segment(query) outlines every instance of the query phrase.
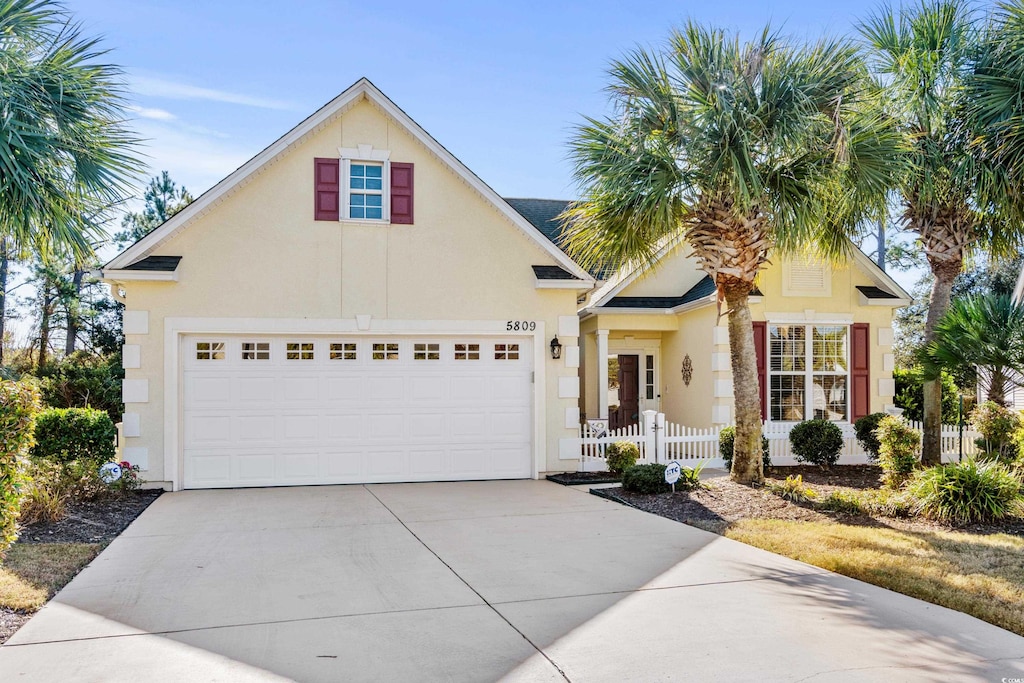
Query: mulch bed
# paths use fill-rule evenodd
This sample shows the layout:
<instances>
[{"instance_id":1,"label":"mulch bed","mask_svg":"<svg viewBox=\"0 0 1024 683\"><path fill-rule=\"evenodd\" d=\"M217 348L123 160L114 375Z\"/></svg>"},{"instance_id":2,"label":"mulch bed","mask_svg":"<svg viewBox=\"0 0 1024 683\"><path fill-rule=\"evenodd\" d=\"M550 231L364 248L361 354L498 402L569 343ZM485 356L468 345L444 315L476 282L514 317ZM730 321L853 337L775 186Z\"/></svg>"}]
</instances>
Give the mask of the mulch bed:
<instances>
[{"instance_id":1,"label":"mulch bed","mask_svg":"<svg viewBox=\"0 0 1024 683\"><path fill-rule=\"evenodd\" d=\"M68 506L67 516L62 520L55 523L40 522L21 528L18 543L106 543L114 539L162 493L160 490L146 490L107 499L74 503Z\"/></svg>"},{"instance_id":2,"label":"mulch bed","mask_svg":"<svg viewBox=\"0 0 1024 683\"><path fill-rule=\"evenodd\" d=\"M107 544L117 536L161 494L161 490L145 490L103 500L76 503L69 505L67 518L55 523L36 523L22 528L17 543L96 543ZM32 615L0 607L0 644L6 642Z\"/></svg>"},{"instance_id":3,"label":"mulch bed","mask_svg":"<svg viewBox=\"0 0 1024 683\"><path fill-rule=\"evenodd\" d=\"M950 528L927 520L892 518L819 511L812 506L792 503L762 488L754 488L736 483L726 476L705 481L709 487L698 491L657 494L639 494L625 491L620 487L591 490L594 494L620 502L645 511L721 534L734 521L751 518L808 521L834 521L850 524L877 526L881 525L911 531L930 531ZM826 472L812 466L778 467L766 473L766 481L781 483L789 476L802 475L805 484L811 486L822 500L835 490L880 488L881 484L881 469L867 465L839 465ZM1003 533L1024 536L1024 519L1014 518L995 523L974 524L956 528L957 531L979 534Z\"/></svg>"},{"instance_id":4,"label":"mulch bed","mask_svg":"<svg viewBox=\"0 0 1024 683\"><path fill-rule=\"evenodd\" d=\"M621 476L615 475L608 472L577 472L575 473L563 473L548 475L545 479L565 486L606 483L616 483L621 481Z\"/></svg>"}]
</instances>

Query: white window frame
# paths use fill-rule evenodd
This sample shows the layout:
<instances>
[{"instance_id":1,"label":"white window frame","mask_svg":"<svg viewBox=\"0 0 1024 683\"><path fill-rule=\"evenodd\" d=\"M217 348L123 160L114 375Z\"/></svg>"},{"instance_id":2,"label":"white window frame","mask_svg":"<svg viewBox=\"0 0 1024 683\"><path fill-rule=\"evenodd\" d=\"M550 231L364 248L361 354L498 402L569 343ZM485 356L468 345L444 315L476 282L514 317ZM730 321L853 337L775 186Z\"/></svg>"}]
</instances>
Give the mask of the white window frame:
<instances>
[{"instance_id":1,"label":"white window frame","mask_svg":"<svg viewBox=\"0 0 1024 683\"><path fill-rule=\"evenodd\" d=\"M252 340L242 340L241 345L240 358L244 361L269 361L272 357L272 347L270 341ZM246 348L247 345L252 345L251 349Z\"/></svg>"},{"instance_id":2,"label":"white window frame","mask_svg":"<svg viewBox=\"0 0 1024 683\"><path fill-rule=\"evenodd\" d=\"M772 420L772 377L781 376L802 376L804 380L804 420L814 419L814 399L813 380L816 375L846 377L845 389L846 395L844 418L832 421L840 424L849 422L851 407L851 327L850 323L830 322L779 322L768 322L766 346L767 382L766 392L768 403L766 413L769 422L795 423L802 420ZM790 327L803 327L805 335L804 362L804 371L772 370L772 328L781 326ZM814 356L813 331L814 327L841 327L846 329L845 345L846 355L846 368L845 372L815 370L813 364Z\"/></svg>"},{"instance_id":3,"label":"white window frame","mask_svg":"<svg viewBox=\"0 0 1024 683\"><path fill-rule=\"evenodd\" d=\"M375 149L370 145L360 145L355 148L339 148L341 159L341 204L339 212L339 219L343 222L386 224L390 224L390 151ZM352 191L350 187L351 169L352 164L380 165L382 169L382 218L349 218L350 198Z\"/></svg>"},{"instance_id":4,"label":"white window frame","mask_svg":"<svg viewBox=\"0 0 1024 683\"><path fill-rule=\"evenodd\" d=\"M284 357L287 362L292 363L305 363L315 361L318 356L316 342L307 340L285 340L284 345ZM288 348L292 344L298 347L293 350ZM288 357L292 353L297 354L297 357Z\"/></svg>"}]
</instances>

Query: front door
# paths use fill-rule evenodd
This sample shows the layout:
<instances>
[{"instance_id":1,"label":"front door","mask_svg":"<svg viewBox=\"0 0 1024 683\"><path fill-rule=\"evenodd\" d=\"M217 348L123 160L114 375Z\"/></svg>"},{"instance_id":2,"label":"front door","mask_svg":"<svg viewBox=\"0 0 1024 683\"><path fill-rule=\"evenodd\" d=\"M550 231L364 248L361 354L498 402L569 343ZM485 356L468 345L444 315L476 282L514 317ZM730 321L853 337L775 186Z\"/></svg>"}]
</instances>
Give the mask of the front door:
<instances>
[{"instance_id":1,"label":"front door","mask_svg":"<svg viewBox=\"0 0 1024 683\"><path fill-rule=\"evenodd\" d=\"M618 377L619 406L617 418L618 427L638 424L639 418L639 357L635 355L618 355L619 366Z\"/></svg>"}]
</instances>

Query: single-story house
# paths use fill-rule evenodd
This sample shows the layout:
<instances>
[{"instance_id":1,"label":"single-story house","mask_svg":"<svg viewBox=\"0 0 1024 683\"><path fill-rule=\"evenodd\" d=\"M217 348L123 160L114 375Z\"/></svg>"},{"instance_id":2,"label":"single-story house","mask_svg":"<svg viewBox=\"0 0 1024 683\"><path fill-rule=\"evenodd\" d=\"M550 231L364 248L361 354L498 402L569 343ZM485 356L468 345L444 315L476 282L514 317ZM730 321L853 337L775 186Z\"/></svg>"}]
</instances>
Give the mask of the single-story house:
<instances>
[{"instance_id":1,"label":"single-story house","mask_svg":"<svg viewBox=\"0 0 1024 683\"><path fill-rule=\"evenodd\" d=\"M123 458L140 466L148 483L170 489L282 485L527 478L577 467L559 446L577 435L582 418L609 415L609 359L618 359L617 420L629 423L641 409L662 410L674 421L696 425L726 424L732 419L727 333L717 316L713 288L682 247L668 252L656 273L622 272L606 280L583 269L561 250L558 216L566 202L501 198L366 79L362 79L103 267L102 275L124 307ZM818 414L842 421L892 401L892 309L906 301L906 293L866 259L844 268L786 261L765 273L756 307L768 419L791 420Z\"/></svg>"}]
</instances>

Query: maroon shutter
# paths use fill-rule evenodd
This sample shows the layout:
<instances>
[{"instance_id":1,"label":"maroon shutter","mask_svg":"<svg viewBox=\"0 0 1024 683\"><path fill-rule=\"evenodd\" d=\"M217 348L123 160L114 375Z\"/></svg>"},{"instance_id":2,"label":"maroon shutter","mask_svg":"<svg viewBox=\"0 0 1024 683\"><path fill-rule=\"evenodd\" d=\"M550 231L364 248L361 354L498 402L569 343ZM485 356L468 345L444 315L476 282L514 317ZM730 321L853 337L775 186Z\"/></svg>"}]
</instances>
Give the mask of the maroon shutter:
<instances>
[{"instance_id":1,"label":"maroon shutter","mask_svg":"<svg viewBox=\"0 0 1024 683\"><path fill-rule=\"evenodd\" d=\"M752 324L756 357L762 420L767 420L767 326L765 322L761 321L754 321Z\"/></svg>"},{"instance_id":2,"label":"maroon shutter","mask_svg":"<svg viewBox=\"0 0 1024 683\"><path fill-rule=\"evenodd\" d=\"M314 216L315 220L332 221L339 221L340 179L340 160L336 158L314 158L314 190L315 199Z\"/></svg>"},{"instance_id":3,"label":"maroon shutter","mask_svg":"<svg viewBox=\"0 0 1024 683\"><path fill-rule=\"evenodd\" d=\"M869 327L868 323L854 323L851 328L851 420L855 420L870 413L870 358Z\"/></svg>"},{"instance_id":4,"label":"maroon shutter","mask_svg":"<svg viewBox=\"0 0 1024 683\"><path fill-rule=\"evenodd\" d=\"M391 162L390 167L391 184L390 191L391 204L390 209L390 222L394 224L413 224L413 163L407 163Z\"/></svg>"}]
</instances>

